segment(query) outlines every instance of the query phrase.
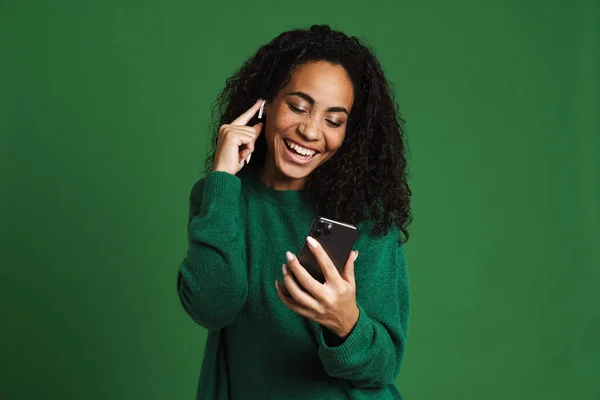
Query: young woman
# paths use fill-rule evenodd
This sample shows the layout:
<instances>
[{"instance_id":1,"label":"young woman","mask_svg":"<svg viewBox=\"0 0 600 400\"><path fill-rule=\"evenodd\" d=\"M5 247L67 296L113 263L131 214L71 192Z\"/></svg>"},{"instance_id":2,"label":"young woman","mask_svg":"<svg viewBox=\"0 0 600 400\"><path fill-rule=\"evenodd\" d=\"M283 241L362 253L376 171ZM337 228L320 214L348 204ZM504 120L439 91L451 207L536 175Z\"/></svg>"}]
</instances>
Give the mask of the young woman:
<instances>
[{"instance_id":1,"label":"young woman","mask_svg":"<svg viewBox=\"0 0 600 400\"><path fill-rule=\"evenodd\" d=\"M197 392L197 399L401 399L396 383L406 346L409 317L408 273L403 244L408 240L407 228L411 220L403 124L380 64L370 50L357 39L321 25L308 29L287 31L259 49L226 84L213 109L216 115L214 146L207 160L207 174L191 190L189 225L189 250L178 272L178 293L183 307L192 319L209 330ZM356 225L361 233L343 270L340 274L319 243L306 236L316 215ZM326 279L323 284L314 279L299 262L295 254L307 239ZM264 100L264 115L257 119Z\"/></svg>"}]
</instances>

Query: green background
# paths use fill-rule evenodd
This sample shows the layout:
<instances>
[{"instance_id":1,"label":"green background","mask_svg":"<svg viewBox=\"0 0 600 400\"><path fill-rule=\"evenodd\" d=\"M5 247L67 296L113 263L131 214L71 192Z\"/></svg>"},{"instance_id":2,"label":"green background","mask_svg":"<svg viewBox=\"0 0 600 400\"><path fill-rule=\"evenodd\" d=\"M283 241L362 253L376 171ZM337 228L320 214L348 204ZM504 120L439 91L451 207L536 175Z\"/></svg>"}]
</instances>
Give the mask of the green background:
<instances>
[{"instance_id":1,"label":"green background","mask_svg":"<svg viewBox=\"0 0 600 400\"><path fill-rule=\"evenodd\" d=\"M594 0L392 1L347 2L311 1L210 2L176 0L130 1L61 1L0 1L0 103L1 273L0 280L1 350L0 399L194 399L206 332L185 315L176 294L176 271L187 250L186 225L189 190L201 174L209 132L209 107L226 80L256 48L286 29L326 22L371 44L394 86L408 127L415 221L407 250L411 276L412 314L407 355L397 384L407 399L600 399L600 140L599 102L600 3Z\"/></svg>"}]
</instances>

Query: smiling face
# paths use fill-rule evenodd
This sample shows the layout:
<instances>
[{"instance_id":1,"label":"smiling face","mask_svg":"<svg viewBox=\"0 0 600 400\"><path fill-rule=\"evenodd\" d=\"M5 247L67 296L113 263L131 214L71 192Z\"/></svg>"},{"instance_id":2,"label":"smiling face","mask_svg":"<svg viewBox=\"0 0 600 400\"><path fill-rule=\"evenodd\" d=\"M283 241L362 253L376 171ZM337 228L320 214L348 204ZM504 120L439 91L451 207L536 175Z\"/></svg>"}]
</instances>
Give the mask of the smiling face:
<instances>
[{"instance_id":1,"label":"smiling face","mask_svg":"<svg viewBox=\"0 0 600 400\"><path fill-rule=\"evenodd\" d=\"M348 118L354 101L353 85L344 67L323 61L306 63L295 69L291 75L290 80L265 107L266 123L264 132L268 150L261 178L268 185L277 189L297 190L303 188L310 173L332 156L342 144L345 135Z\"/></svg>"}]
</instances>

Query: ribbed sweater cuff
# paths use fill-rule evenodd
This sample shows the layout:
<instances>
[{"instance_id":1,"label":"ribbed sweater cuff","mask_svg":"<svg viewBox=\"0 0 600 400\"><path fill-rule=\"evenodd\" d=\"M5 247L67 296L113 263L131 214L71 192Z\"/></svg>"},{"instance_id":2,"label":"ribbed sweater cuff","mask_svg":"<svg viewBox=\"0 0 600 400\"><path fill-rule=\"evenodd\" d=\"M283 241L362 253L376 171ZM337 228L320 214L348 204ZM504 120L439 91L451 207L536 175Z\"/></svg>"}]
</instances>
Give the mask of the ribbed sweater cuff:
<instances>
[{"instance_id":1,"label":"ribbed sweater cuff","mask_svg":"<svg viewBox=\"0 0 600 400\"><path fill-rule=\"evenodd\" d=\"M214 204L213 201L217 201L219 205L227 206L233 203L239 206L241 190L241 180L237 176L221 171L209 171L205 178L203 198L203 204Z\"/></svg>"},{"instance_id":2,"label":"ribbed sweater cuff","mask_svg":"<svg viewBox=\"0 0 600 400\"><path fill-rule=\"evenodd\" d=\"M319 345L319 355L323 363L333 367L350 367L356 364L363 355L360 351L371 344L373 333L373 326L364 310L359 304L359 317L354 328L348 337L339 346L331 347L327 344L324 335L324 327L320 326L317 333L317 337Z\"/></svg>"}]
</instances>

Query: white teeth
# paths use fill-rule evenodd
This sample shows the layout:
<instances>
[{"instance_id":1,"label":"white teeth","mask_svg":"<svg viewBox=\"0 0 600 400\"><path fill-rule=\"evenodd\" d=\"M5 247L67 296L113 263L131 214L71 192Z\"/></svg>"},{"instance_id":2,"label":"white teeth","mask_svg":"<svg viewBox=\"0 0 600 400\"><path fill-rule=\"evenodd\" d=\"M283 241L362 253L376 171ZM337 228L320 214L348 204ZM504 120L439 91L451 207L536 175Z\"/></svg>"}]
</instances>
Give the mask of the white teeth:
<instances>
[{"instance_id":1,"label":"white teeth","mask_svg":"<svg viewBox=\"0 0 600 400\"><path fill-rule=\"evenodd\" d=\"M316 152L317 151L307 149L300 146L286 139L285 140L286 144L300 154L310 157L312 157Z\"/></svg>"}]
</instances>

